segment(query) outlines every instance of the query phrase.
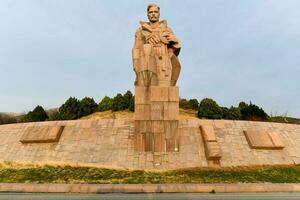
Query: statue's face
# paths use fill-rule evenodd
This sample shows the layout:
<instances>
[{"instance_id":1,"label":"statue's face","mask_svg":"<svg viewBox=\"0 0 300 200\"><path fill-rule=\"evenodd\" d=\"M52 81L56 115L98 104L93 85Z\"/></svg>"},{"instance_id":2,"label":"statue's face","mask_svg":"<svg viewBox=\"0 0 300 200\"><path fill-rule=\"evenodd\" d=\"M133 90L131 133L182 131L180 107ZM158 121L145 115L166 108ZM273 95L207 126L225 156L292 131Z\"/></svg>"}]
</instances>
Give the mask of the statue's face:
<instances>
[{"instance_id":1,"label":"statue's face","mask_svg":"<svg viewBox=\"0 0 300 200\"><path fill-rule=\"evenodd\" d=\"M154 23L159 21L160 13L158 7L154 6L153 6L148 10L148 14L147 15L150 22Z\"/></svg>"}]
</instances>

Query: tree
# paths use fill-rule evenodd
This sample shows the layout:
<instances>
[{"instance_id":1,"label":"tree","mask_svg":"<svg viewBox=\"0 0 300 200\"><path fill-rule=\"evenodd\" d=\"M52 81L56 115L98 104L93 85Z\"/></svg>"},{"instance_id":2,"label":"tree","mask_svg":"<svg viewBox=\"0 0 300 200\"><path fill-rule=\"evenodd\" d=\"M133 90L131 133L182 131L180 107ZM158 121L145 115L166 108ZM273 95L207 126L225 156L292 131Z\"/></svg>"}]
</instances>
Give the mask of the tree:
<instances>
[{"instance_id":1,"label":"tree","mask_svg":"<svg viewBox=\"0 0 300 200\"><path fill-rule=\"evenodd\" d=\"M254 104L250 103L249 105L243 102L242 101L239 105L239 107L241 114L241 119L246 120L260 121L264 121L268 119L269 117L262 108L261 108Z\"/></svg>"},{"instance_id":2,"label":"tree","mask_svg":"<svg viewBox=\"0 0 300 200\"><path fill-rule=\"evenodd\" d=\"M111 97L105 96L101 101L98 106L98 110L102 112L102 111L111 110L112 108L112 99L110 98Z\"/></svg>"},{"instance_id":3,"label":"tree","mask_svg":"<svg viewBox=\"0 0 300 200\"><path fill-rule=\"evenodd\" d=\"M190 109L190 105L187 99L183 98L180 98L179 101L179 107L185 109Z\"/></svg>"},{"instance_id":4,"label":"tree","mask_svg":"<svg viewBox=\"0 0 300 200\"><path fill-rule=\"evenodd\" d=\"M249 105L246 103L242 101L241 103L240 101L238 108L241 110L248 107Z\"/></svg>"},{"instance_id":5,"label":"tree","mask_svg":"<svg viewBox=\"0 0 300 200\"><path fill-rule=\"evenodd\" d=\"M112 103L112 111L114 111L125 110L127 105L126 103L126 99L122 96L123 95L119 93L113 98Z\"/></svg>"},{"instance_id":6,"label":"tree","mask_svg":"<svg viewBox=\"0 0 300 200\"><path fill-rule=\"evenodd\" d=\"M220 106L212 99L208 98L204 98L200 103L199 109L198 112L198 117L200 118L217 119L221 119L222 117L222 110Z\"/></svg>"},{"instance_id":7,"label":"tree","mask_svg":"<svg viewBox=\"0 0 300 200\"><path fill-rule=\"evenodd\" d=\"M226 107L222 107L222 111L223 115L222 118L225 119L236 120L240 120L241 118L241 113L239 108L231 106L229 109Z\"/></svg>"},{"instance_id":8,"label":"tree","mask_svg":"<svg viewBox=\"0 0 300 200\"><path fill-rule=\"evenodd\" d=\"M80 104L78 99L74 97L70 97L59 109L59 112L62 120L69 120L78 119L80 116Z\"/></svg>"},{"instance_id":9,"label":"tree","mask_svg":"<svg viewBox=\"0 0 300 200\"><path fill-rule=\"evenodd\" d=\"M129 89L123 96L124 100L124 104L125 102L124 107L125 109L129 109L130 105L132 101L133 95Z\"/></svg>"},{"instance_id":10,"label":"tree","mask_svg":"<svg viewBox=\"0 0 300 200\"><path fill-rule=\"evenodd\" d=\"M21 121L24 122L33 122L44 121L48 119L48 115L47 114L42 106L39 105L35 107L33 111L28 112L25 116L22 117Z\"/></svg>"},{"instance_id":11,"label":"tree","mask_svg":"<svg viewBox=\"0 0 300 200\"><path fill-rule=\"evenodd\" d=\"M55 121L62 120L62 118L58 110L56 110L48 114L49 118L49 121Z\"/></svg>"},{"instance_id":12,"label":"tree","mask_svg":"<svg viewBox=\"0 0 300 200\"><path fill-rule=\"evenodd\" d=\"M198 100L196 99L190 99L180 98L179 101L179 107L185 109L189 109L198 110L199 104Z\"/></svg>"},{"instance_id":13,"label":"tree","mask_svg":"<svg viewBox=\"0 0 300 200\"><path fill-rule=\"evenodd\" d=\"M135 108L135 97L134 95L131 99L129 107L129 111L130 111L134 112Z\"/></svg>"},{"instance_id":14,"label":"tree","mask_svg":"<svg viewBox=\"0 0 300 200\"><path fill-rule=\"evenodd\" d=\"M80 112L79 116L82 117L80 116L85 116L95 112L96 111L98 106L96 102L95 102L93 98L87 97L83 98L79 103L80 108Z\"/></svg>"},{"instance_id":15,"label":"tree","mask_svg":"<svg viewBox=\"0 0 300 200\"><path fill-rule=\"evenodd\" d=\"M199 103L197 99L191 99L188 101L189 107L189 108L194 110L198 110L199 106Z\"/></svg>"}]
</instances>

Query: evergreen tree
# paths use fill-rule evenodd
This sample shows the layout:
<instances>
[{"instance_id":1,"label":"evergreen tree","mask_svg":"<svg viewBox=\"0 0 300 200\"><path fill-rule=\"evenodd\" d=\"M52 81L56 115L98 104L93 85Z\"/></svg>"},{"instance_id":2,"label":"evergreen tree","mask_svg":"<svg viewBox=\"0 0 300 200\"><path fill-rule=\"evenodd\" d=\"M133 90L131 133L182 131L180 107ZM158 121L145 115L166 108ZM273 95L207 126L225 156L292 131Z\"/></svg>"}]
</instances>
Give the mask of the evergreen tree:
<instances>
[{"instance_id":1,"label":"evergreen tree","mask_svg":"<svg viewBox=\"0 0 300 200\"><path fill-rule=\"evenodd\" d=\"M129 107L129 111L130 111L134 112L135 108L135 97L134 95L131 99Z\"/></svg>"},{"instance_id":2,"label":"evergreen tree","mask_svg":"<svg viewBox=\"0 0 300 200\"><path fill-rule=\"evenodd\" d=\"M187 99L183 98L180 98L179 101L179 107L183 109L190 109L190 105Z\"/></svg>"},{"instance_id":3,"label":"evergreen tree","mask_svg":"<svg viewBox=\"0 0 300 200\"><path fill-rule=\"evenodd\" d=\"M122 96L123 95L119 93L113 98L112 103L112 111L116 111L125 110L127 107L126 108L127 104L126 99Z\"/></svg>"},{"instance_id":4,"label":"evergreen tree","mask_svg":"<svg viewBox=\"0 0 300 200\"><path fill-rule=\"evenodd\" d=\"M216 119L221 119L222 117L222 109L214 100L209 98L204 98L200 103L199 109L198 112L198 116L199 118Z\"/></svg>"},{"instance_id":5,"label":"evergreen tree","mask_svg":"<svg viewBox=\"0 0 300 200\"><path fill-rule=\"evenodd\" d=\"M58 110L53 111L51 114L47 114L49 115L49 121L55 121L62 120L62 118Z\"/></svg>"},{"instance_id":6,"label":"evergreen tree","mask_svg":"<svg viewBox=\"0 0 300 200\"><path fill-rule=\"evenodd\" d=\"M250 103L249 105L245 103L241 102L239 105L240 110L241 114L241 118L244 120L261 121L266 121L269 117L262 108L261 108L254 104Z\"/></svg>"},{"instance_id":7,"label":"evergreen tree","mask_svg":"<svg viewBox=\"0 0 300 200\"><path fill-rule=\"evenodd\" d=\"M123 96L125 104L124 107L124 109L128 109L129 108L132 101L133 95L129 89Z\"/></svg>"},{"instance_id":8,"label":"evergreen tree","mask_svg":"<svg viewBox=\"0 0 300 200\"><path fill-rule=\"evenodd\" d=\"M23 122L33 122L44 121L48 119L48 115L47 114L42 106L39 105L35 107L33 111L28 112L21 120Z\"/></svg>"},{"instance_id":9,"label":"evergreen tree","mask_svg":"<svg viewBox=\"0 0 300 200\"><path fill-rule=\"evenodd\" d=\"M101 100L101 101L98 106L98 110L102 112L103 111L111 110L112 108L112 99L110 97L106 96Z\"/></svg>"},{"instance_id":10,"label":"evergreen tree","mask_svg":"<svg viewBox=\"0 0 300 200\"><path fill-rule=\"evenodd\" d=\"M240 120L241 118L241 113L239 108L231 106L229 109L225 107L222 107L223 116L221 117L224 119L236 120Z\"/></svg>"},{"instance_id":11,"label":"evergreen tree","mask_svg":"<svg viewBox=\"0 0 300 200\"><path fill-rule=\"evenodd\" d=\"M199 106L199 103L197 99L191 99L188 101L189 107L189 108L194 110L198 110Z\"/></svg>"},{"instance_id":12,"label":"evergreen tree","mask_svg":"<svg viewBox=\"0 0 300 200\"><path fill-rule=\"evenodd\" d=\"M83 116L85 116L93 113L96 112L98 106L96 102L95 102L93 98L87 97L83 98L79 103L80 107L80 117Z\"/></svg>"},{"instance_id":13,"label":"evergreen tree","mask_svg":"<svg viewBox=\"0 0 300 200\"><path fill-rule=\"evenodd\" d=\"M78 119L80 116L80 104L78 99L74 97L70 97L59 109L59 112L62 120L69 120Z\"/></svg>"}]
</instances>

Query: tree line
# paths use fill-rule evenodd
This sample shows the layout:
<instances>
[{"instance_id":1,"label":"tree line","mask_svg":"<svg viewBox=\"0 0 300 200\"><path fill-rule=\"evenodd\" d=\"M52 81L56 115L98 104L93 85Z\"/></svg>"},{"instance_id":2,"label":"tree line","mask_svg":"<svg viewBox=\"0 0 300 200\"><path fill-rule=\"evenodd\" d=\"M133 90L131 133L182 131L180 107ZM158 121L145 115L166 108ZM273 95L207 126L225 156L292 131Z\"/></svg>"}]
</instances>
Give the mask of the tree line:
<instances>
[{"instance_id":1,"label":"tree line","mask_svg":"<svg viewBox=\"0 0 300 200\"><path fill-rule=\"evenodd\" d=\"M70 97L57 109L52 109L47 111L40 105L36 106L33 110L18 118L3 114L0 114L0 124L4 124L20 122L34 122L43 121L66 120L74 120L91 114L96 112L100 112L109 110L116 111L126 110L130 111L134 111L134 96L131 91L127 90L124 94L119 93L112 98L107 96L101 99L98 104L92 97L85 97L80 100L74 97ZM179 107L183 109L187 109L196 110L198 118L209 119L219 119L242 120L268 121L270 118L266 112L260 107L250 102L251 103L240 102L237 106L225 107L219 106L217 102L210 98L203 98L200 102L196 99L190 99L180 98Z\"/></svg>"},{"instance_id":2,"label":"tree line","mask_svg":"<svg viewBox=\"0 0 300 200\"><path fill-rule=\"evenodd\" d=\"M20 119L21 122L30 122L43 121L50 120L48 121L61 120L73 120L81 118L81 117L89 115L96 112L100 112L109 110L116 111L125 110L134 111L134 97L130 90L122 94L118 93L115 97L111 98L106 96L97 104L94 99L90 97L85 97L80 100L74 97L70 97L57 109L51 110L46 112L43 107L38 105L34 110L29 112Z\"/></svg>"},{"instance_id":3,"label":"tree line","mask_svg":"<svg viewBox=\"0 0 300 200\"><path fill-rule=\"evenodd\" d=\"M229 107L225 107L219 106L217 102L210 98L205 98L200 101L199 103L197 99L186 99L182 98L184 99L180 99L179 106L180 108L196 110L198 118L209 119L218 119L241 120L262 121L266 121L270 118L268 115L263 109L256 105L250 102L249 104L248 104L244 102L240 102L237 107L232 106L228 108Z\"/></svg>"}]
</instances>

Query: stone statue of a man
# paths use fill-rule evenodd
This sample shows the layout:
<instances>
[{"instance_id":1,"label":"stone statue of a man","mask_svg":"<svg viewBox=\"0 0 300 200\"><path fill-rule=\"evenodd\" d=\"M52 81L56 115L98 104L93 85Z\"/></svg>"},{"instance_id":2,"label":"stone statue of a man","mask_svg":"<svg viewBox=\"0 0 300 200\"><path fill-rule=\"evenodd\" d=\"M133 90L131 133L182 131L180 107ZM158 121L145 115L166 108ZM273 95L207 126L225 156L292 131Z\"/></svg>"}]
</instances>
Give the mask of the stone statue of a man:
<instances>
[{"instance_id":1,"label":"stone statue of a man","mask_svg":"<svg viewBox=\"0 0 300 200\"><path fill-rule=\"evenodd\" d=\"M175 86L180 72L181 67L179 61L177 57L180 51L181 46L178 40L173 33L171 29L167 26L167 22L164 20L159 22L160 12L160 7L154 4L150 4L147 8L147 15L150 22L140 22L140 26L136 32L135 37L135 41L134 46L132 51L133 63L134 70L136 74L135 86Z\"/></svg>"}]
</instances>

